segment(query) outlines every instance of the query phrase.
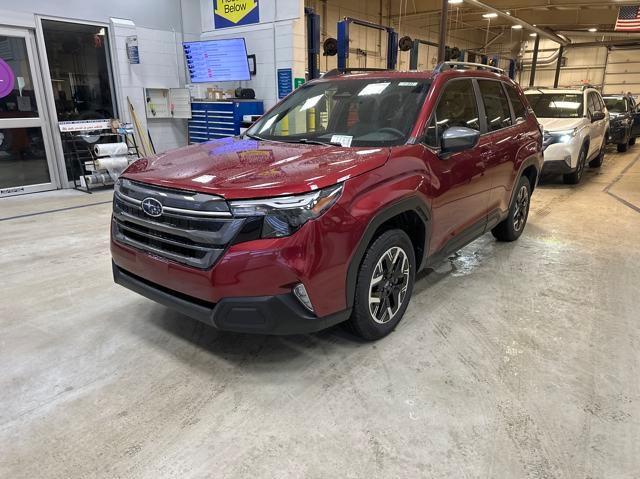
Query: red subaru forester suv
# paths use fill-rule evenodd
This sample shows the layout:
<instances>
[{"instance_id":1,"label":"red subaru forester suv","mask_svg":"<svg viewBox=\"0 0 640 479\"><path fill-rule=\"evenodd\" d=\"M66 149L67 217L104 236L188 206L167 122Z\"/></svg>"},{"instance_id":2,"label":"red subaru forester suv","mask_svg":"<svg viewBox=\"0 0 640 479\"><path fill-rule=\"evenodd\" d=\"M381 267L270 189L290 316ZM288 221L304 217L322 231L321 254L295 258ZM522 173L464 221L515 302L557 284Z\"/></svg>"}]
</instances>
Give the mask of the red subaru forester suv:
<instances>
[{"instance_id":1,"label":"red subaru forester suv","mask_svg":"<svg viewBox=\"0 0 640 479\"><path fill-rule=\"evenodd\" d=\"M312 332L346 321L357 334L372 341L393 331L407 309L417 272L438 262L489 230L499 241L517 240L526 225L531 193L535 189L543 161L541 129L520 88L506 76L483 65L442 63L432 72L331 72L300 87L257 121L242 137L225 138L142 159L131 165L116 183L111 230L114 280L119 284L221 330L258 333L287 334Z\"/></svg>"}]
</instances>

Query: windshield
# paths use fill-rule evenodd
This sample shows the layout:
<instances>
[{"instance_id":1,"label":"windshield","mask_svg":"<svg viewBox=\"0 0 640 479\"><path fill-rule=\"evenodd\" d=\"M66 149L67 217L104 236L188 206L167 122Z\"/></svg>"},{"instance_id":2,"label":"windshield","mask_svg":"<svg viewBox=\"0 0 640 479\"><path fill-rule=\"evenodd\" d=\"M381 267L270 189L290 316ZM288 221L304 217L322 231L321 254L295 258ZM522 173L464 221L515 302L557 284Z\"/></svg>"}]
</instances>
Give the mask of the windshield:
<instances>
[{"instance_id":1,"label":"windshield","mask_svg":"<svg viewBox=\"0 0 640 479\"><path fill-rule=\"evenodd\" d=\"M391 146L405 143L411 131L430 85L430 81L409 79L338 79L304 85L263 117L247 131L247 135L258 139L291 142L337 144L343 146Z\"/></svg>"},{"instance_id":2,"label":"windshield","mask_svg":"<svg viewBox=\"0 0 640 479\"><path fill-rule=\"evenodd\" d=\"M541 93L527 93L526 97L538 118L578 118L583 116L583 97L582 93L578 94L563 94L555 93L551 94Z\"/></svg>"},{"instance_id":3,"label":"windshield","mask_svg":"<svg viewBox=\"0 0 640 479\"><path fill-rule=\"evenodd\" d=\"M627 109L626 99L622 98L603 98L603 99L608 110L613 113L626 113Z\"/></svg>"}]
</instances>

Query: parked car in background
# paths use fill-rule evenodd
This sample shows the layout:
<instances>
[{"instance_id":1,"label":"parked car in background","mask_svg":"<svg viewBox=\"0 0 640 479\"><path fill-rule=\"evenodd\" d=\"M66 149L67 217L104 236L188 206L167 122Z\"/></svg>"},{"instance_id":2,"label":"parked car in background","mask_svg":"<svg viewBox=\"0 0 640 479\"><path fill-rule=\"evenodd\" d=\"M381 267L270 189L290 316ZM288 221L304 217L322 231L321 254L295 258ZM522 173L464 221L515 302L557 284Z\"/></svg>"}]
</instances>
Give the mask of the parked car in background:
<instances>
[{"instance_id":1,"label":"parked car in background","mask_svg":"<svg viewBox=\"0 0 640 479\"><path fill-rule=\"evenodd\" d=\"M381 338L395 329L408 306L417 272L438 262L488 231L501 241L515 241L525 229L530 202L542 165L542 132L518 85L503 74L485 70L455 69L445 62L433 72L329 72L321 79L305 83L255 123L242 138L228 138L186 147L155 157L138 160L116 182L113 207L111 247L115 282L222 330L259 333L288 334L313 332L347 320L355 333L369 340Z\"/></svg>"},{"instance_id":2,"label":"parked car in background","mask_svg":"<svg viewBox=\"0 0 640 479\"><path fill-rule=\"evenodd\" d=\"M582 87L567 89L537 88L527 89L525 94L539 121L544 129L544 172L562 174L565 184L576 184L580 182L587 164L592 167L600 167L603 162L609 127L609 114L600 93L594 88Z\"/></svg>"},{"instance_id":3,"label":"parked car in background","mask_svg":"<svg viewBox=\"0 0 640 479\"><path fill-rule=\"evenodd\" d=\"M603 99L610 115L610 122L608 140L609 143L616 144L618 152L623 152L627 151L629 146L635 144L636 139L640 134L640 113L636 110L635 102L631 97L624 95L605 95Z\"/></svg>"}]
</instances>

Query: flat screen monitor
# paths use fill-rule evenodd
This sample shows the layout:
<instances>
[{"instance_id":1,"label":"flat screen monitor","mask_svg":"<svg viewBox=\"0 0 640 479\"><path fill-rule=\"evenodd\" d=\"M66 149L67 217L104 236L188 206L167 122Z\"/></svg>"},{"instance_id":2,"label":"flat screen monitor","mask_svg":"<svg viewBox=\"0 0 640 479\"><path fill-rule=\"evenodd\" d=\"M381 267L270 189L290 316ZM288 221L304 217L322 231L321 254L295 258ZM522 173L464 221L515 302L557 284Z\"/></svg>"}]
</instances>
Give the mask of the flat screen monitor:
<instances>
[{"instance_id":1,"label":"flat screen monitor","mask_svg":"<svg viewBox=\"0 0 640 479\"><path fill-rule=\"evenodd\" d=\"M186 63L191 82L196 83L250 80L250 74L244 38L236 38L189 42L183 43Z\"/></svg>"}]
</instances>

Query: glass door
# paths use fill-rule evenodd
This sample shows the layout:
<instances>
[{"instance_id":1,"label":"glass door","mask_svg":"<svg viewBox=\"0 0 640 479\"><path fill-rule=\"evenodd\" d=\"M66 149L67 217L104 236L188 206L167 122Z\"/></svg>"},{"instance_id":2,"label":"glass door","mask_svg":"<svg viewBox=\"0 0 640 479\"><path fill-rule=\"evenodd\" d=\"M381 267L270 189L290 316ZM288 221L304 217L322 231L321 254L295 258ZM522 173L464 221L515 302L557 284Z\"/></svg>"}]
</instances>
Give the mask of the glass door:
<instances>
[{"instance_id":1,"label":"glass door","mask_svg":"<svg viewBox=\"0 0 640 479\"><path fill-rule=\"evenodd\" d=\"M0 27L0 197L52 189L56 188L53 158L49 130L45 121L46 116L41 84L35 61L33 33L29 30Z\"/></svg>"}]
</instances>

